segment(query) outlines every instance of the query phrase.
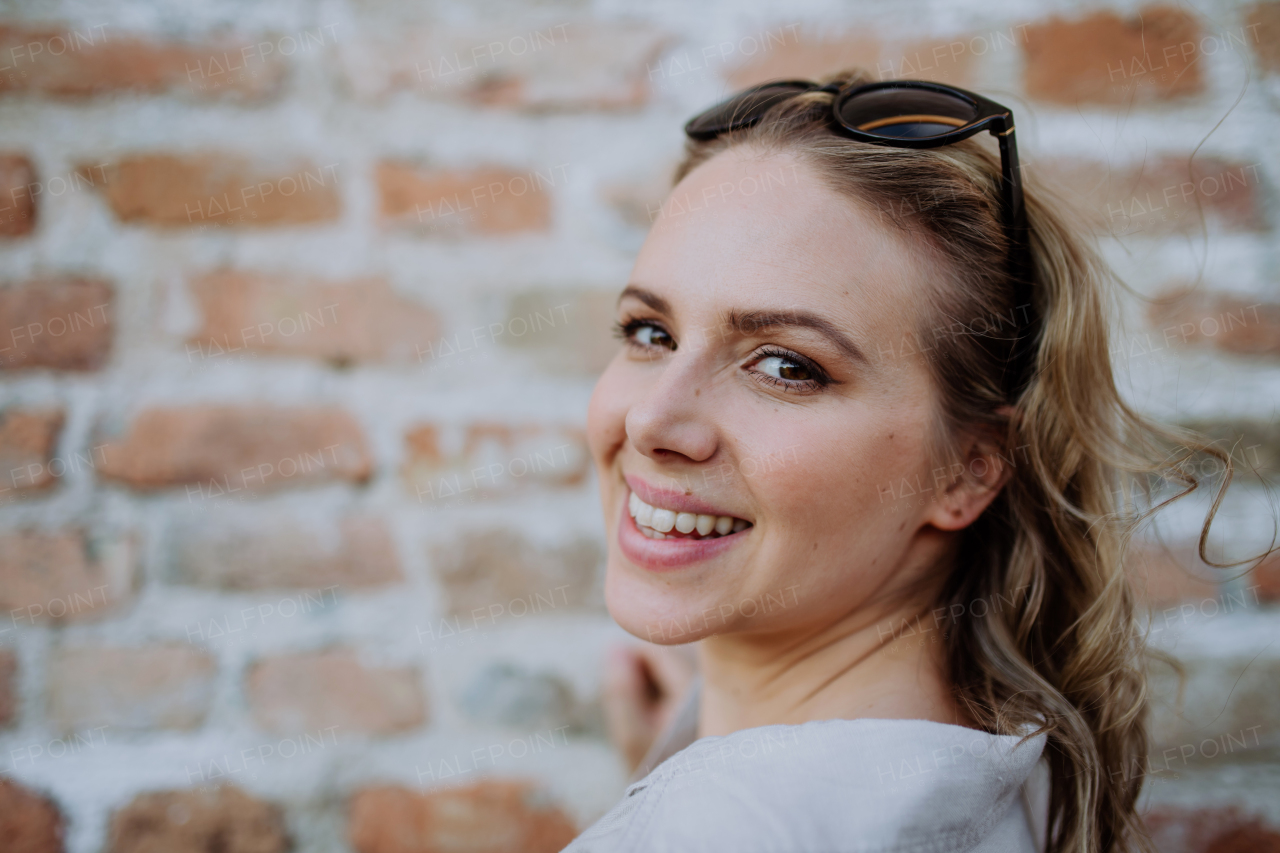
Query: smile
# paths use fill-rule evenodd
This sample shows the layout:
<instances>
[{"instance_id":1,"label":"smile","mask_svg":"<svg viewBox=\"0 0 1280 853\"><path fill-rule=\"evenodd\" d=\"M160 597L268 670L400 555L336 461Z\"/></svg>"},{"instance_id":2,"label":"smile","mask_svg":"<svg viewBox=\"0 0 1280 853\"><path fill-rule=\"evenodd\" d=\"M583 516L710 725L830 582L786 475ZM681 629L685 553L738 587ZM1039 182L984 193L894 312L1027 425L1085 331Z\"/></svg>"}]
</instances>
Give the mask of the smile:
<instances>
[{"instance_id":1,"label":"smile","mask_svg":"<svg viewBox=\"0 0 1280 853\"><path fill-rule=\"evenodd\" d=\"M689 539L693 540L714 539L740 532L751 526L750 522L740 518L683 512L653 506L643 501L633 491L629 498L629 514L635 519L636 527L642 534L651 539Z\"/></svg>"}]
</instances>

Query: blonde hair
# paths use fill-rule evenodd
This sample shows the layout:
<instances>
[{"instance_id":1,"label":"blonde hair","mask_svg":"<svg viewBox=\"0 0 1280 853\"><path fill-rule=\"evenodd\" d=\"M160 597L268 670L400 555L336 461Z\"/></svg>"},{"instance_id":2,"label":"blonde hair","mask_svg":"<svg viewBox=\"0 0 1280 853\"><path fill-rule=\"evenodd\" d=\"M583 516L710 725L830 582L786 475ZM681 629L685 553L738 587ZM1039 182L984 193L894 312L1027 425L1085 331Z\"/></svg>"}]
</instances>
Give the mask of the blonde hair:
<instances>
[{"instance_id":1,"label":"blonde hair","mask_svg":"<svg viewBox=\"0 0 1280 853\"><path fill-rule=\"evenodd\" d=\"M1033 728L1046 733L1051 785L1047 853L1095 853L1151 848L1135 807L1143 776L1128 769L1141 766L1147 751L1144 636L1124 567L1126 545L1141 520L1199 485L1186 463L1198 452L1216 457L1226 472L1200 534L1200 555L1233 468L1229 456L1192 431L1159 425L1128 407L1116 389L1109 352L1114 278L1065 206L1033 180L1023 180L1032 254L1033 306L1015 305L1000 210L1000 163L976 139L925 151L871 145L840 136L829 124L831 93L810 92L776 104L758 125L704 142L690 141L675 180L733 145L795 155L827 184L919 243L941 274L921 296L916 335L932 348L927 362L938 394L931 452L935 462L959 458L960 440L975 427L997 430L1013 463L1010 479L986 511L962 533L956 560L935 606L965 608L974 601L1013 603L952 624L946 666L956 697L982 728L1005 735ZM1035 373L1015 401L1006 399L1002 374L1012 347L1019 315L1033 319ZM1178 494L1139 513L1136 498L1151 498L1160 483L1175 483ZM870 82L861 71L832 74L822 83ZM958 320L964 333L939 335L928 330L952 328Z\"/></svg>"}]
</instances>

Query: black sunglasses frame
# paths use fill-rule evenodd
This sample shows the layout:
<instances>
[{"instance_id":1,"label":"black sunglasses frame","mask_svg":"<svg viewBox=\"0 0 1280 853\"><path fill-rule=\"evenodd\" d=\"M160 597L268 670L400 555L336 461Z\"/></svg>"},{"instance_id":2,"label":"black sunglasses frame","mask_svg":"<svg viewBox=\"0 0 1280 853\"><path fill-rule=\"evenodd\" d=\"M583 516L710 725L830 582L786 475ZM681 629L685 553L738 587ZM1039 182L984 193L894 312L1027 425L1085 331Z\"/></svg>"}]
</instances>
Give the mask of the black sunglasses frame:
<instances>
[{"instance_id":1,"label":"black sunglasses frame","mask_svg":"<svg viewBox=\"0 0 1280 853\"><path fill-rule=\"evenodd\" d=\"M1010 242L1009 271L1015 290L1015 313L1021 308L1027 321L1011 356L1005 385L1008 399L1016 400L1030 378L1028 367L1033 354L1034 329L1031 293L1032 262L1013 115L1010 109L973 92L949 85L917 80L895 80L842 86L798 80L779 80L753 87L738 93L694 117L684 127L686 135L695 141L708 141L726 133L748 128L758 123L774 105L797 95L818 91L832 93L831 126L844 136L866 143L890 147L926 149L953 144L985 131L997 137L1001 158L1002 219ZM843 108L850 100L869 93L885 90L911 90L937 93L964 101L974 110L974 117L963 125L941 134L922 137L897 137L876 134L848 124L841 116ZM733 111L729 121L707 125L710 119L735 103L769 89L780 89L777 94L762 99L741 112Z\"/></svg>"}]
</instances>

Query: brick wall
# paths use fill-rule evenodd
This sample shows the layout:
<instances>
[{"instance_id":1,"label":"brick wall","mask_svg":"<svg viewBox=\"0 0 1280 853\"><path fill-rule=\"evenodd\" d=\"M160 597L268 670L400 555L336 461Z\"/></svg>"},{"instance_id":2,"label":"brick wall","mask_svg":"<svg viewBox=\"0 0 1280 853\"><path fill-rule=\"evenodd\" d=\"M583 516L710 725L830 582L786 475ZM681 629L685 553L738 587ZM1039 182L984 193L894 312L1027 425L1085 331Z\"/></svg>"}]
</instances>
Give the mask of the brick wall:
<instances>
[{"instance_id":1,"label":"brick wall","mask_svg":"<svg viewBox=\"0 0 1280 853\"><path fill-rule=\"evenodd\" d=\"M28 851L303 851L556 850L620 794L625 772L602 737L597 680L604 648L621 635L600 606L601 528L581 431L593 377L612 353L606 318L680 150L682 120L732 86L860 64L884 76L928 77L981 89L1016 108L1026 170L1057 182L1089 215L1108 255L1133 289L1113 354L1136 406L1221 437L1242 467L1211 544L1231 558L1265 545L1273 531L1264 492L1280 466L1280 254L1275 237L1280 149L1280 2L1020 7L1017 13L979 2L658 4L648 7L493 0L431 4L345 0L321 4L118 0L94 6L57 1L8 8L0 22L0 780L0 835ZM1280 562L1216 574L1187 557L1203 502L1173 509L1134 572L1152 610L1152 639L1184 661L1189 679L1180 706L1173 677L1156 671L1157 711L1146 806L1163 851L1275 850L1280 842Z\"/></svg>"}]
</instances>

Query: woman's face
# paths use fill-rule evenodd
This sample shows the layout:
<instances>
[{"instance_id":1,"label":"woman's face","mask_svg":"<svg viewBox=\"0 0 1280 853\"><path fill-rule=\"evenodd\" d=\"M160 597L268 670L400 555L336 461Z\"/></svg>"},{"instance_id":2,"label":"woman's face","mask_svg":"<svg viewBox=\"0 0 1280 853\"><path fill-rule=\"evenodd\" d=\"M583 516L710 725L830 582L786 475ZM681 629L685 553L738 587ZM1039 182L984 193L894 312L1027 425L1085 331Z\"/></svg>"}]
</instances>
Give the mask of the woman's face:
<instances>
[{"instance_id":1,"label":"woman's face","mask_svg":"<svg viewBox=\"0 0 1280 853\"><path fill-rule=\"evenodd\" d=\"M657 643L682 643L725 632L769 632L831 622L872 601L884 600L922 576L941 550L941 532L954 513L931 498L934 478L925 450L933 395L925 364L909 345L927 266L888 223L825 186L814 170L790 155L764 155L740 147L719 154L692 172L671 192L642 249L617 309L625 341L596 386L589 411L589 442L598 471L609 542L606 600L611 614L629 633Z\"/></svg>"}]
</instances>

